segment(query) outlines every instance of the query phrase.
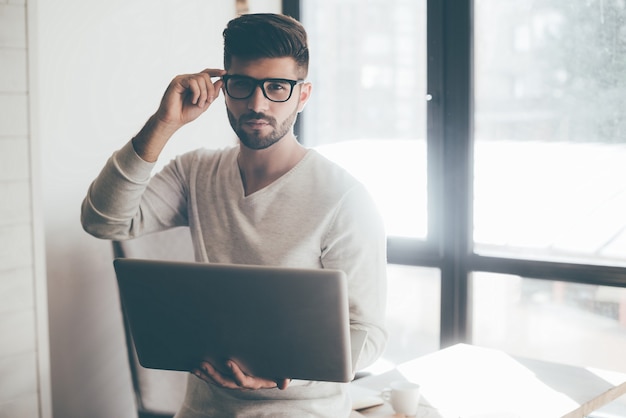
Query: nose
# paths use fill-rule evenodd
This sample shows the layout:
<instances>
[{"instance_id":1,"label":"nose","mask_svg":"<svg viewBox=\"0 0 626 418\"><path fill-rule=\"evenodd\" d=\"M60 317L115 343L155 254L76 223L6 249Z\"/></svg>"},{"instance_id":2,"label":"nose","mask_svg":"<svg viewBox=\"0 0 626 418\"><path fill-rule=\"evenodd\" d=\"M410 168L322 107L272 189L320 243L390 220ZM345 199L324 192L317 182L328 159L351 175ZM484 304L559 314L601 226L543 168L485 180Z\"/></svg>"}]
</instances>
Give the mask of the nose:
<instances>
[{"instance_id":1,"label":"nose","mask_svg":"<svg viewBox=\"0 0 626 418\"><path fill-rule=\"evenodd\" d=\"M269 101L264 95L260 85L257 85L253 93L248 99L248 109L256 112L260 113L267 108Z\"/></svg>"}]
</instances>

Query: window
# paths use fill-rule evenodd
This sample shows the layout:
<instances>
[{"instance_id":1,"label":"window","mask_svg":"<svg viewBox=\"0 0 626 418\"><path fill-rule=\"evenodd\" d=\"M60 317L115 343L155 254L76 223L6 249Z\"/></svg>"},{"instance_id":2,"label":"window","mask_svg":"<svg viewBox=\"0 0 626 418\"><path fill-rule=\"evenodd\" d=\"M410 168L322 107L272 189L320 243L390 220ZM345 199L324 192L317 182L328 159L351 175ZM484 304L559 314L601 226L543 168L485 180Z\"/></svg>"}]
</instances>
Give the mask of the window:
<instances>
[{"instance_id":1,"label":"window","mask_svg":"<svg viewBox=\"0 0 626 418\"><path fill-rule=\"evenodd\" d=\"M512 275L479 272L472 275L472 302L473 343L500 348L510 353L528 357L541 358L556 362L582 365L604 369L626 371L626 357L622 355L626 350L626 289L584 284L575 284L556 281L531 279Z\"/></svg>"},{"instance_id":2,"label":"window","mask_svg":"<svg viewBox=\"0 0 626 418\"><path fill-rule=\"evenodd\" d=\"M582 261L604 264L626 265L626 116L622 110L626 104L626 13L624 2L614 1L573 2L564 0L517 1L475 0L475 175L474 236L477 252L486 254L495 251L535 258Z\"/></svg>"}]
</instances>

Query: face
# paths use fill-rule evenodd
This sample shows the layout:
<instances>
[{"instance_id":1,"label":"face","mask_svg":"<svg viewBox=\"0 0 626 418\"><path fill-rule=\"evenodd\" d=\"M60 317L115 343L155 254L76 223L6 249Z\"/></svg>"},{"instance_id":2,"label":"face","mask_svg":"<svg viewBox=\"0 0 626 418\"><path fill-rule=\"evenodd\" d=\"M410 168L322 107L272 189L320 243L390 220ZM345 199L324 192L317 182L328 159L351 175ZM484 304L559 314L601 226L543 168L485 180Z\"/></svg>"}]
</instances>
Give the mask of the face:
<instances>
[{"instance_id":1,"label":"face","mask_svg":"<svg viewBox=\"0 0 626 418\"><path fill-rule=\"evenodd\" d=\"M256 150L265 149L288 136L293 136L293 128L297 115L303 108L312 90L309 83L305 83L294 86L292 95L287 102L272 102L264 96L261 89L258 85L248 99L233 99L224 92L228 116L231 126L245 147ZM289 57L277 58L265 58L248 61L238 59L234 56L227 74L242 75L257 79L278 78L293 80L299 79L296 63L294 59Z\"/></svg>"}]
</instances>

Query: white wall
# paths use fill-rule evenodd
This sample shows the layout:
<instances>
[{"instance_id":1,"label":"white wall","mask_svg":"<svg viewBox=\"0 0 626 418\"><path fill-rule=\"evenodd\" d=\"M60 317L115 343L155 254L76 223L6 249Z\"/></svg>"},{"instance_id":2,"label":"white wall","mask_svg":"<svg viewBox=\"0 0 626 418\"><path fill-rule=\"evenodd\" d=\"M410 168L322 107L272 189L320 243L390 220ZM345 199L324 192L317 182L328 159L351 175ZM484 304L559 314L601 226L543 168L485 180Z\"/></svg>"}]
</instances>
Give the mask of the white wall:
<instances>
[{"instance_id":1,"label":"white wall","mask_svg":"<svg viewBox=\"0 0 626 418\"><path fill-rule=\"evenodd\" d=\"M134 407L125 350L117 290L112 268L110 243L90 237L82 231L79 221L80 204L90 183L110 154L133 136L156 108L164 90L172 77L180 73L193 72L209 67L222 67L222 29L235 14L235 0L109 0L100 2L79 0L38 0L38 69L41 151L49 297L52 392L54 417L63 418L133 417ZM179 131L166 150L169 155L200 146L217 147L234 142L221 99L194 124ZM251 1L250 11L279 11L280 1Z\"/></svg>"},{"instance_id":2,"label":"white wall","mask_svg":"<svg viewBox=\"0 0 626 418\"><path fill-rule=\"evenodd\" d=\"M51 417L46 284L45 280L40 198L38 194L38 167L32 164L32 157L37 148L36 126L31 122L36 115L34 110L32 82L29 78L28 63L36 44L26 31L32 21L31 1L19 0L0 1L0 361L0 418L16 418Z\"/></svg>"}]
</instances>

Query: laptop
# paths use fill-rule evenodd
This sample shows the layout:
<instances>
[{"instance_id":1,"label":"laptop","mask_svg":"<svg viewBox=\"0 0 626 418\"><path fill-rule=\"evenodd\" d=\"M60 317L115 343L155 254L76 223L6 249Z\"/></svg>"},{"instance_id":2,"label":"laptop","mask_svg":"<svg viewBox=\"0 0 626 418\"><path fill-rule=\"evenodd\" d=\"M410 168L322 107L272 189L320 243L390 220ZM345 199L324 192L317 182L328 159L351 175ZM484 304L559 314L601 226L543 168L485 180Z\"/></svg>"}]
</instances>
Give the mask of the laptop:
<instances>
[{"instance_id":1,"label":"laptop","mask_svg":"<svg viewBox=\"0 0 626 418\"><path fill-rule=\"evenodd\" d=\"M322 381L348 382L354 378L354 366L364 344L367 331L350 330L346 275L343 271L327 269L308 269L118 258L114 263L122 304L140 364L146 368L187 371L197 368L202 360L206 359L223 372L227 373L224 364L227 359L233 359L247 374L270 379L285 378Z\"/></svg>"}]
</instances>

